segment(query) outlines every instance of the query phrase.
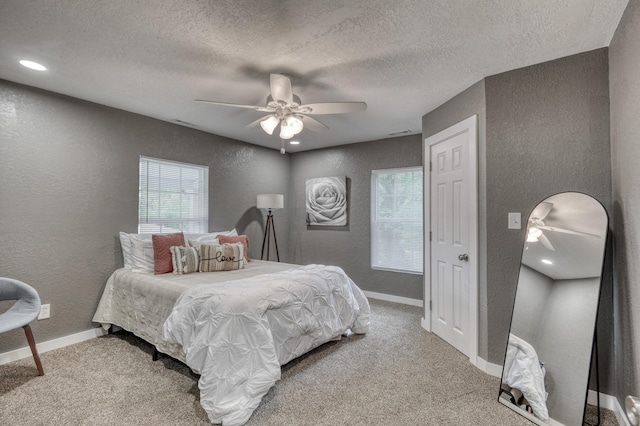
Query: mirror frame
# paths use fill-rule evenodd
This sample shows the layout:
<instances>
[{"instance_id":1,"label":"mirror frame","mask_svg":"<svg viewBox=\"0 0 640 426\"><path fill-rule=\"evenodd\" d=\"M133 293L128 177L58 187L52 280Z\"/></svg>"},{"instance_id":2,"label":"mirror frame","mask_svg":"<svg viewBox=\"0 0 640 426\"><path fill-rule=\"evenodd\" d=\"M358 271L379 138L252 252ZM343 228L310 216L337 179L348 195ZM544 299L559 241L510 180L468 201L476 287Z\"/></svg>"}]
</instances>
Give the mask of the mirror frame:
<instances>
[{"instance_id":1,"label":"mirror frame","mask_svg":"<svg viewBox=\"0 0 640 426\"><path fill-rule=\"evenodd\" d=\"M532 414L522 409L517 405L503 400L501 398L504 373L509 343L509 337L512 331L515 308L523 263L526 248L529 223L532 214L539 205L551 198L563 194L579 194L589 197L599 205L604 213L605 226L604 228L600 271L595 309L594 321L592 326L593 332L593 337L591 341L589 356L589 366L585 374L587 374L581 422L580 425L585 425L586 414L592 373L595 360L596 390L599 394L599 385L597 351L597 336L596 332L602 292L603 277L605 270L605 261L607 257L610 234L609 228L610 224L609 213L603 204L596 198L588 194L577 191L563 191L549 195L533 206L527 218L527 222L522 239L522 254L520 258L520 265L518 271L512 305L512 309L509 326L509 333L507 336L501 373L500 378L500 387L498 390L498 402L526 418L532 422L541 425L564 425L550 416L548 421L544 421L536 417ZM598 405L598 425L600 422L600 408Z\"/></svg>"}]
</instances>

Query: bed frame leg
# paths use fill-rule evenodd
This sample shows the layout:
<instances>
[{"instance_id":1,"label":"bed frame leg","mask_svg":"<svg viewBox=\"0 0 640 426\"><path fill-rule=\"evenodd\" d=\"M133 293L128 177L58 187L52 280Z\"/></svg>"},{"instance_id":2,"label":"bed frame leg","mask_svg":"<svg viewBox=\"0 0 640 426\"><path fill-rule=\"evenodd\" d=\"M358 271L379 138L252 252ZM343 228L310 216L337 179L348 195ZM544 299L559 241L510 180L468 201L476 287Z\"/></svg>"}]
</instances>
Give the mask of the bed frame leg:
<instances>
[{"instance_id":1,"label":"bed frame leg","mask_svg":"<svg viewBox=\"0 0 640 426\"><path fill-rule=\"evenodd\" d=\"M153 361L157 361L159 356L159 352L158 352L157 348L154 347L153 351L152 358Z\"/></svg>"}]
</instances>

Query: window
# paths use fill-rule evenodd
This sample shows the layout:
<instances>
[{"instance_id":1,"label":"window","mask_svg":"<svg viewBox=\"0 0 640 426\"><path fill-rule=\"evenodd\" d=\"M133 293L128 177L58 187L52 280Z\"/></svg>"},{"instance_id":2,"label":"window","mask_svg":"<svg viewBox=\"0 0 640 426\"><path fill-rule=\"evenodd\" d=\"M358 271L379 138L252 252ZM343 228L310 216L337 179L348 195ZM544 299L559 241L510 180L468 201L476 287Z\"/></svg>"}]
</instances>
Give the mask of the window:
<instances>
[{"instance_id":1,"label":"window","mask_svg":"<svg viewBox=\"0 0 640 426\"><path fill-rule=\"evenodd\" d=\"M192 233L208 232L208 167L157 159L141 156L139 170L139 233L168 233L182 231Z\"/></svg>"},{"instance_id":2,"label":"window","mask_svg":"<svg viewBox=\"0 0 640 426\"><path fill-rule=\"evenodd\" d=\"M421 167L411 167L398 169L376 170L372 171L371 190L371 263L373 269L394 270L419 274L423 273L423 172Z\"/></svg>"}]
</instances>

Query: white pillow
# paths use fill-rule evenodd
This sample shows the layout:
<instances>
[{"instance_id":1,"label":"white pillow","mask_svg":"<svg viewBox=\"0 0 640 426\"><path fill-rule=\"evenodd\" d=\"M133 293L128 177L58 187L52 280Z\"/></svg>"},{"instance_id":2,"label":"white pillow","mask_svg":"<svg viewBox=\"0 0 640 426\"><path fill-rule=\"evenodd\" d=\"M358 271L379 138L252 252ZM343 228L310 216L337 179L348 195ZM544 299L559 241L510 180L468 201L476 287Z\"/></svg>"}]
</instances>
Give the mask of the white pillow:
<instances>
[{"instance_id":1,"label":"white pillow","mask_svg":"<svg viewBox=\"0 0 640 426\"><path fill-rule=\"evenodd\" d=\"M202 241L198 240L187 240L187 242L188 246L197 248L199 250L201 245L203 244L212 245L220 245L219 240L218 238L212 238L214 239Z\"/></svg>"},{"instance_id":2,"label":"white pillow","mask_svg":"<svg viewBox=\"0 0 640 426\"><path fill-rule=\"evenodd\" d=\"M132 251L130 238L128 233L123 232L119 232L119 236L121 244L122 251L123 257L123 263L125 268L132 269L133 265L132 258Z\"/></svg>"},{"instance_id":3,"label":"white pillow","mask_svg":"<svg viewBox=\"0 0 640 426\"><path fill-rule=\"evenodd\" d=\"M135 272L154 272L154 263L152 239L152 234L131 234L120 232L119 234L122 250L124 267L131 269ZM201 242L205 242L208 244L218 244L217 237L219 235L234 236L238 235L235 228L229 231L217 231L210 233L185 234L184 236L186 241L190 240Z\"/></svg>"},{"instance_id":4,"label":"white pillow","mask_svg":"<svg viewBox=\"0 0 640 426\"><path fill-rule=\"evenodd\" d=\"M152 238L152 234L128 234L131 242L132 260L132 272L154 272L154 258Z\"/></svg>"},{"instance_id":5,"label":"white pillow","mask_svg":"<svg viewBox=\"0 0 640 426\"><path fill-rule=\"evenodd\" d=\"M203 242L207 242L208 245L210 241L217 240L218 235L233 236L238 236L236 229L235 228L230 231L217 231L210 233L202 234L198 234L197 238L187 238L187 235L185 235L185 240L190 240Z\"/></svg>"}]
</instances>

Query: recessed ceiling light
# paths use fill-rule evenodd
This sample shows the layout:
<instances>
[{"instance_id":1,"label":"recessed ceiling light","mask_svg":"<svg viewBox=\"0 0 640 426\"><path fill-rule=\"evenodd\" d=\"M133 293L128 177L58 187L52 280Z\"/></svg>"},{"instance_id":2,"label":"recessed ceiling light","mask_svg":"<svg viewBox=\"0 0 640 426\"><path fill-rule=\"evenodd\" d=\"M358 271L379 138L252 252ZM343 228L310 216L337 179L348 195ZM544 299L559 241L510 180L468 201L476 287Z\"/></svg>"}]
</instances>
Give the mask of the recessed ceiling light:
<instances>
[{"instance_id":1,"label":"recessed ceiling light","mask_svg":"<svg viewBox=\"0 0 640 426\"><path fill-rule=\"evenodd\" d=\"M553 264L553 262L547 259L541 259L541 262L549 265Z\"/></svg>"},{"instance_id":2,"label":"recessed ceiling light","mask_svg":"<svg viewBox=\"0 0 640 426\"><path fill-rule=\"evenodd\" d=\"M48 68L38 63L32 61L26 60L20 60L19 63L24 66L31 69L39 71L44 71Z\"/></svg>"},{"instance_id":3,"label":"recessed ceiling light","mask_svg":"<svg viewBox=\"0 0 640 426\"><path fill-rule=\"evenodd\" d=\"M301 143L298 141L294 140L289 142L291 143L290 144L294 145L298 145Z\"/></svg>"}]
</instances>

